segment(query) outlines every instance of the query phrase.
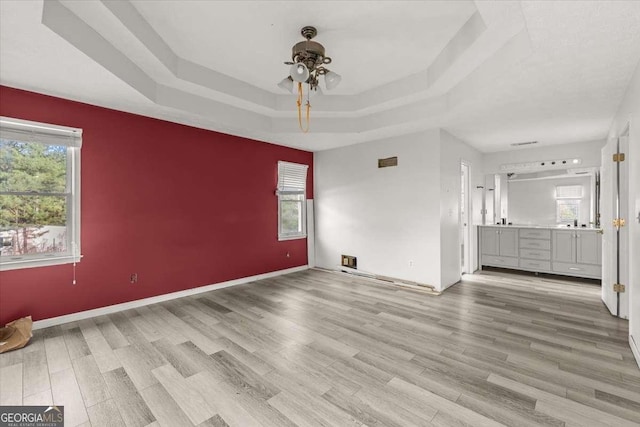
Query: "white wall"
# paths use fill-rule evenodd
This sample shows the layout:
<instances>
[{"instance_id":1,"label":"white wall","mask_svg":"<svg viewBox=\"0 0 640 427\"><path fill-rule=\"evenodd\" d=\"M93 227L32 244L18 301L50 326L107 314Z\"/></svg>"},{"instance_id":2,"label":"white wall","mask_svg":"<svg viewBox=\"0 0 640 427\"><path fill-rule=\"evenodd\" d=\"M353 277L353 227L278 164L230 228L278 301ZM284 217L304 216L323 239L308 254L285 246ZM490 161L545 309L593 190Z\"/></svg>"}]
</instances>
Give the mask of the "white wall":
<instances>
[{"instance_id":1,"label":"white wall","mask_svg":"<svg viewBox=\"0 0 640 427\"><path fill-rule=\"evenodd\" d=\"M357 256L358 270L432 285L438 287L440 283L440 179L439 130L425 132L314 153L316 224L316 265L334 270L340 263L340 254ZM378 169L377 159L398 156L398 166Z\"/></svg>"},{"instance_id":2,"label":"white wall","mask_svg":"<svg viewBox=\"0 0 640 427\"><path fill-rule=\"evenodd\" d=\"M624 98L612 123L609 135L610 140L618 138L629 125L629 152L625 153L627 158L629 171L629 210L626 214L629 236L629 281L628 286L630 334L635 338L635 345L630 341L636 360L640 364L640 313L640 224L637 217L640 213L640 63L636 68Z\"/></svg>"},{"instance_id":3,"label":"white wall","mask_svg":"<svg viewBox=\"0 0 640 427\"><path fill-rule=\"evenodd\" d=\"M482 190L475 187L483 185L482 155L445 131L431 130L422 133L319 152L314 154L316 222L316 262L319 267L334 269L340 264L340 254L357 256L358 270L432 285L442 290L460 279L459 202L461 189L460 164L462 159L469 163L472 200L470 208L474 224L481 223ZM398 167L378 169L377 159L398 156ZM475 251L477 247L477 237L474 231L471 244ZM474 268L477 264L477 256L474 251Z\"/></svg>"},{"instance_id":4,"label":"white wall","mask_svg":"<svg viewBox=\"0 0 640 427\"><path fill-rule=\"evenodd\" d=\"M518 225L556 225L556 208L555 187L559 185L583 185L583 196L581 200L581 207L579 224L589 225L591 206L591 176L577 176L577 177L534 180L508 181L508 220Z\"/></svg>"},{"instance_id":5,"label":"white wall","mask_svg":"<svg viewBox=\"0 0 640 427\"><path fill-rule=\"evenodd\" d=\"M470 210L472 214L472 235L470 245L474 248L473 265L473 270L477 269L477 229L474 225L481 224L482 190L475 187L484 185L484 177L482 159L482 154L446 131L440 130L440 220L441 284L443 289L457 282L460 278L460 266L461 262L459 232L460 203L461 187L461 161L465 161L470 164L470 190L471 197Z\"/></svg>"},{"instance_id":6,"label":"white wall","mask_svg":"<svg viewBox=\"0 0 640 427\"><path fill-rule=\"evenodd\" d=\"M506 164L544 160L549 160L567 158L579 158L583 161L578 167L599 167L601 162L601 148L605 145L605 140L549 146L515 148L508 151L489 153L485 154L483 158L485 173L503 173L500 169L500 164ZM559 165L555 169L559 169L563 167Z\"/></svg>"}]
</instances>

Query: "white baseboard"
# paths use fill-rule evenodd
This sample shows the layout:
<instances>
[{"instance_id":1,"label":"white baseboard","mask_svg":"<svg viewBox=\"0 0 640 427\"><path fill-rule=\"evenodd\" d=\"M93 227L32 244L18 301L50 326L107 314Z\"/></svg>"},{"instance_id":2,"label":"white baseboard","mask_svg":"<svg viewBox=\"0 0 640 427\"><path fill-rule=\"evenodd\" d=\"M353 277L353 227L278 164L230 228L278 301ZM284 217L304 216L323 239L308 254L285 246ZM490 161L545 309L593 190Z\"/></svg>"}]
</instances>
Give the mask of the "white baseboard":
<instances>
[{"instance_id":1,"label":"white baseboard","mask_svg":"<svg viewBox=\"0 0 640 427\"><path fill-rule=\"evenodd\" d=\"M630 333L629 338L629 344L637 364L640 369L640 348L638 348L637 344L632 335Z\"/></svg>"},{"instance_id":2,"label":"white baseboard","mask_svg":"<svg viewBox=\"0 0 640 427\"><path fill-rule=\"evenodd\" d=\"M307 265L251 276L199 287L146 298L84 311L78 312L56 317L34 321L33 326L33 330L49 327L102 315L109 314L130 309L198 294L214 290L221 289L264 279L280 276L286 274L302 271L309 269Z\"/></svg>"}]
</instances>

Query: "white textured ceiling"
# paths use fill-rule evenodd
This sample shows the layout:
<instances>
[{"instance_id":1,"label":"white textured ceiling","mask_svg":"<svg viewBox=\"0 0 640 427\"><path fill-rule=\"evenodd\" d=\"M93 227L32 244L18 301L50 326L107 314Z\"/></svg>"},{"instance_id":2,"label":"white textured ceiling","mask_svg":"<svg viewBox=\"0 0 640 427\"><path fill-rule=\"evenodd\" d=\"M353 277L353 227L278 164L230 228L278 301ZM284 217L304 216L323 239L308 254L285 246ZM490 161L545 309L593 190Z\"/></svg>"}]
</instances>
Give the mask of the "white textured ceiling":
<instances>
[{"instance_id":1,"label":"white textured ceiling","mask_svg":"<svg viewBox=\"0 0 640 427\"><path fill-rule=\"evenodd\" d=\"M603 139L640 57L640 1L554 1L516 2L454 1L151 1L147 0L91 1L1 1L0 6L0 84L8 85L270 142L312 150L319 150L442 126L484 152L508 149L510 143L537 139L543 145ZM338 90L312 98L311 132L302 135L298 129L294 96L279 92L275 84L286 75L291 46L302 39L298 32L303 25L314 25L320 30L316 40L323 43L333 61L330 68L344 77Z\"/></svg>"}]
</instances>

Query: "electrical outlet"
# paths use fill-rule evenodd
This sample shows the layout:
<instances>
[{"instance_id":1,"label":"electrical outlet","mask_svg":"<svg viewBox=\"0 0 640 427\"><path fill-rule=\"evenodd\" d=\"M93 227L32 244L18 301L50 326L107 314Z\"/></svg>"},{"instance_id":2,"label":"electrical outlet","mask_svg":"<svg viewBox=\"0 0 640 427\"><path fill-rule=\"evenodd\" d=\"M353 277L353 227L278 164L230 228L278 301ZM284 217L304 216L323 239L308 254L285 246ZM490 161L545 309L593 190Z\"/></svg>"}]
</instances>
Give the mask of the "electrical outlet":
<instances>
[{"instance_id":1,"label":"electrical outlet","mask_svg":"<svg viewBox=\"0 0 640 427\"><path fill-rule=\"evenodd\" d=\"M130 275L130 283L133 284L137 283L138 281L138 274L136 273L134 273Z\"/></svg>"},{"instance_id":2,"label":"electrical outlet","mask_svg":"<svg viewBox=\"0 0 640 427\"><path fill-rule=\"evenodd\" d=\"M413 267L414 263L411 259L409 262L409 266L412 267Z\"/></svg>"}]
</instances>

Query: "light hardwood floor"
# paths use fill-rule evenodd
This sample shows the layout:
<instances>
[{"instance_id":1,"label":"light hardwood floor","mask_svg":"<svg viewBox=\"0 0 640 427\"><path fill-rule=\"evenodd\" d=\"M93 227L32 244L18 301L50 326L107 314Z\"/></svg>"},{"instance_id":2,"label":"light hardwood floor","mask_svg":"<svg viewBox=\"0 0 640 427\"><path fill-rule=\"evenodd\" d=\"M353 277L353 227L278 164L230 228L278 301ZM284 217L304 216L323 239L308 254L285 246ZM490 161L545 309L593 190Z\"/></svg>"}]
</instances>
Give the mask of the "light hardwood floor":
<instances>
[{"instance_id":1,"label":"light hardwood floor","mask_svg":"<svg viewBox=\"0 0 640 427\"><path fill-rule=\"evenodd\" d=\"M429 425L476 426L591 425L636 426L640 424L640 373L627 344L627 322L610 316L599 299L600 286L587 283L492 272L470 275L438 297L342 274L311 270L37 331L29 347L0 356L0 404L64 404L67 427L115 425L140 426L270 426Z\"/></svg>"}]
</instances>

